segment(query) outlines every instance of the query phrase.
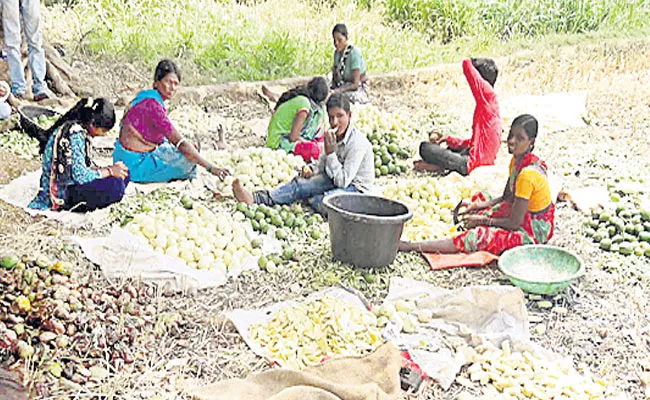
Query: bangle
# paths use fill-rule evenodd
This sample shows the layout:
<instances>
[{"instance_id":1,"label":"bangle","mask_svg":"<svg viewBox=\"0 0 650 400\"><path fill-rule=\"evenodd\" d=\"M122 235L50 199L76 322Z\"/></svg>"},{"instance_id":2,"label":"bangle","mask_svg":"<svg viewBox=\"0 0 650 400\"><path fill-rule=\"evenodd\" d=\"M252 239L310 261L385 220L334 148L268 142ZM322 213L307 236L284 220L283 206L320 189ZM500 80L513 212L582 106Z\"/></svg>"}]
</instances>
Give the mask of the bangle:
<instances>
[{"instance_id":1,"label":"bangle","mask_svg":"<svg viewBox=\"0 0 650 400\"><path fill-rule=\"evenodd\" d=\"M208 173L212 173L212 165L210 162L206 167L206 169Z\"/></svg>"},{"instance_id":2,"label":"bangle","mask_svg":"<svg viewBox=\"0 0 650 400\"><path fill-rule=\"evenodd\" d=\"M109 178L110 177L113 177L112 171L111 171L110 167L107 167L106 169L108 173Z\"/></svg>"},{"instance_id":3,"label":"bangle","mask_svg":"<svg viewBox=\"0 0 650 400\"><path fill-rule=\"evenodd\" d=\"M185 142L185 138L181 138L176 144L175 146L177 150L179 149L183 142Z\"/></svg>"}]
</instances>

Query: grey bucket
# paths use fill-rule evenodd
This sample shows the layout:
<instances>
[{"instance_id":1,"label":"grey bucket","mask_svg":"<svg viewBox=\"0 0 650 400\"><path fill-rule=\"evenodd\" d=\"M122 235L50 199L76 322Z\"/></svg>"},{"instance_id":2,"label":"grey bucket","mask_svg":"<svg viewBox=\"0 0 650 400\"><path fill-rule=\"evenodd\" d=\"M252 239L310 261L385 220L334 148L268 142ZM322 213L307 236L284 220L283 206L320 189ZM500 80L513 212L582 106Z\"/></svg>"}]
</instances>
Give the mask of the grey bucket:
<instances>
[{"instance_id":1,"label":"grey bucket","mask_svg":"<svg viewBox=\"0 0 650 400\"><path fill-rule=\"evenodd\" d=\"M359 267L380 267L390 265L396 257L398 244L405 222L412 218L412 214L404 204L383 197L354 193L342 193L329 196L324 199L323 203L328 212L328 219L332 252L335 259Z\"/></svg>"}]
</instances>

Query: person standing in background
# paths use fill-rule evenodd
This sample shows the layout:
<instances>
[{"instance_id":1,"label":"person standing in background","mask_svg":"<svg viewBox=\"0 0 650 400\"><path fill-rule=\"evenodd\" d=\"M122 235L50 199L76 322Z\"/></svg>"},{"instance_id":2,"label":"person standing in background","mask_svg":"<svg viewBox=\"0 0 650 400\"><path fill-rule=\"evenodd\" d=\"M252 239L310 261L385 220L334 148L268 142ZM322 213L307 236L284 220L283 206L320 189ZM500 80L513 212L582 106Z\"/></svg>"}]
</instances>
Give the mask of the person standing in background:
<instances>
[{"instance_id":1,"label":"person standing in background","mask_svg":"<svg viewBox=\"0 0 650 400\"><path fill-rule=\"evenodd\" d=\"M21 16L27 40L29 63L32 72L34 101L40 101L52 97L45 81L46 67L44 51L42 45L43 35L41 19L40 0L2 0L2 19L5 41L6 51L12 94L19 99L25 99L26 85L25 76L21 56L21 45L22 41L21 28Z\"/></svg>"}]
</instances>

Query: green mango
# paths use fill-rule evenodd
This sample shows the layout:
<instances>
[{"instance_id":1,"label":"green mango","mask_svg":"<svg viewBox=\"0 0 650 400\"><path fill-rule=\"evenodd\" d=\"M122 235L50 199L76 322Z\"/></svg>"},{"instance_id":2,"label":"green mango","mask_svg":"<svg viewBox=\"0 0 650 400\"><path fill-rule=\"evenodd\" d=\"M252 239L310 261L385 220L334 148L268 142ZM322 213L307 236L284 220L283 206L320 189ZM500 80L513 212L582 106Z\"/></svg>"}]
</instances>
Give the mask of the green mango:
<instances>
[{"instance_id":1,"label":"green mango","mask_svg":"<svg viewBox=\"0 0 650 400\"><path fill-rule=\"evenodd\" d=\"M20 261L19 257L13 256L6 256L1 259L0 260L0 267L4 268L5 269L13 269L17 266Z\"/></svg>"},{"instance_id":2,"label":"green mango","mask_svg":"<svg viewBox=\"0 0 650 400\"><path fill-rule=\"evenodd\" d=\"M612 240L610 239L603 239L600 243L600 248L604 250L610 250L612 245Z\"/></svg>"}]
</instances>

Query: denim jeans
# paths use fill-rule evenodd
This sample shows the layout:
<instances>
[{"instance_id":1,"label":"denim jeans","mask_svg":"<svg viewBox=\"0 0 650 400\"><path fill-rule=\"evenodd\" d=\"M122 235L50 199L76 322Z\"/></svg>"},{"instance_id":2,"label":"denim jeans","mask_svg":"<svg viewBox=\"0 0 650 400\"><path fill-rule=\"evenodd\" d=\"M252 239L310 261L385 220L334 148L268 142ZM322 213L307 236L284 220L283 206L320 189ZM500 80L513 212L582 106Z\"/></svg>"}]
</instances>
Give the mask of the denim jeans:
<instances>
[{"instance_id":1,"label":"denim jeans","mask_svg":"<svg viewBox=\"0 0 650 400\"><path fill-rule=\"evenodd\" d=\"M324 174L319 174L307 179L298 177L287 184L276 188L270 191L265 190L254 192L255 203L269 205L276 205L291 204L298 201L306 200L310 205L314 209L321 214L326 215L326 210L322 205L324 197L333 194L343 192L359 192L353 185L346 188L340 188L336 187L331 179Z\"/></svg>"},{"instance_id":2,"label":"denim jeans","mask_svg":"<svg viewBox=\"0 0 650 400\"><path fill-rule=\"evenodd\" d=\"M42 46L43 32L41 23L40 0L3 0L3 22L7 59L12 92L17 95L24 95L26 88L26 83L21 58L21 15L23 22L28 45L28 52L29 62L33 77L33 91L35 95L44 93L47 87L45 82L46 66L44 52Z\"/></svg>"}]
</instances>

